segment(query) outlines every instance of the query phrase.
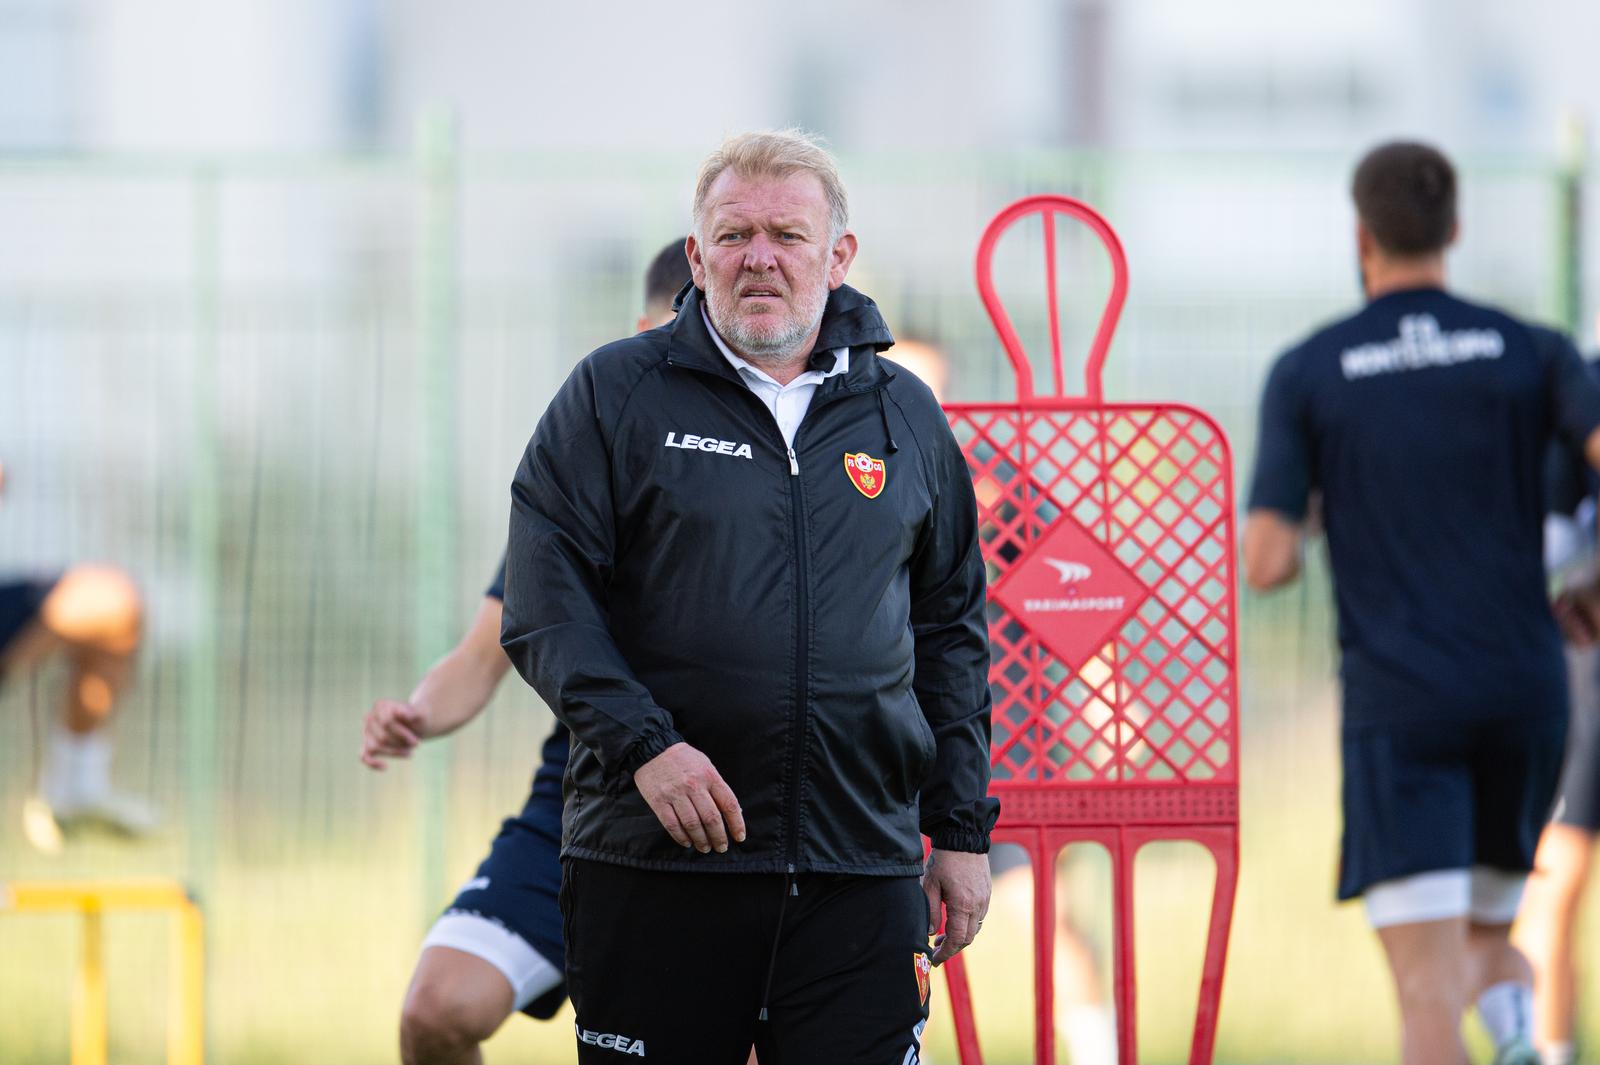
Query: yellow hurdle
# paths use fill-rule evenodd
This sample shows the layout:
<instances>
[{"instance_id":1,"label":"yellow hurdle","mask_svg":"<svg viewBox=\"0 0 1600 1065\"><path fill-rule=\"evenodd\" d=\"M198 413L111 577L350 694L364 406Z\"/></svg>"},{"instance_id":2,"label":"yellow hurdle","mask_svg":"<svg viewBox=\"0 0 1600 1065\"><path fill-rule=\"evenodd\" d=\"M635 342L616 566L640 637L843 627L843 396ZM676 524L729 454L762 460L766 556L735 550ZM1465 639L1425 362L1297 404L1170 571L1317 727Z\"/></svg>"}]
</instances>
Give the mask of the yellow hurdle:
<instances>
[{"instance_id":1,"label":"yellow hurdle","mask_svg":"<svg viewBox=\"0 0 1600 1065\"><path fill-rule=\"evenodd\" d=\"M0 884L0 912L30 913L77 912L83 916L82 952L73 990L71 1024L71 1065L107 1065L107 990L104 964L102 914L113 910L167 910L173 914L170 954L173 962L167 1025L167 1065L203 1065L203 1014L204 936L202 912L179 882L160 879L125 879L102 881L17 881Z\"/></svg>"}]
</instances>

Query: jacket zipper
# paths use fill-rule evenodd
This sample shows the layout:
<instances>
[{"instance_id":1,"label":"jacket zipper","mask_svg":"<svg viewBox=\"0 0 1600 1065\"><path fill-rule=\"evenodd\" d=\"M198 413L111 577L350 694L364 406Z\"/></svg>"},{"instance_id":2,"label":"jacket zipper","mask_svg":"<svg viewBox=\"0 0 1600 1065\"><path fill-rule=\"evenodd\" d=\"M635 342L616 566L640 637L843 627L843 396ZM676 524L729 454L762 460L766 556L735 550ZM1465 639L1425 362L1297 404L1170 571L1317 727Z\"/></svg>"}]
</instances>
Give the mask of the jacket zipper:
<instances>
[{"instance_id":1,"label":"jacket zipper","mask_svg":"<svg viewBox=\"0 0 1600 1065\"><path fill-rule=\"evenodd\" d=\"M791 781L788 817L789 843L787 854L787 871L792 882L798 858L800 803L809 694L809 663L807 649L809 609L807 553L808 547L804 534L804 513L798 462L795 448L791 445L786 448L790 465L791 514L796 548L797 615L796 638L797 700L791 736ZM796 430L795 439L797 444L804 420Z\"/></svg>"},{"instance_id":2,"label":"jacket zipper","mask_svg":"<svg viewBox=\"0 0 1600 1065\"><path fill-rule=\"evenodd\" d=\"M792 893L798 894L795 881L799 842L800 798L802 786L806 724L808 719L809 687L808 625L809 621L808 550L804 527L804 506L797 453L801 435L814 412L846 396L875 392L882 388L881 384L872 390L836 391L817 404L816 396L796 429L793 445L785 444L790 473L791 515L796 547L796 564L798 619L796 634L797 700L791 737L791 784L788 814L789 838L786 859L786 869Z\"/></svg>"},{"instance_id":3,"label":"jacket zipper","mask_svg":"<svg viewBox=\"0 0 1600 1065\"><path fill-rule=\"evenodd\" d=\"M785 441L775 415L741 380L734 383L768 418L769 422L784 450L789 464L792 527L796 546L797 603L796 652L797 704L791 731L790 788L787 822L789 838L785 857L787 894L799 895L795 878L798 859L800 798L804 756L804 743L809 701L809 660L807 645L809 606L807 556L799 465L796 448L806 424L816 411L846 397L880 391L887 382L881 383L870 389L838 390L817 403L815 397L797 429L793 444ZM726 380L722 374L687 365L682 368Z\"/></svg>"}]
</instances>

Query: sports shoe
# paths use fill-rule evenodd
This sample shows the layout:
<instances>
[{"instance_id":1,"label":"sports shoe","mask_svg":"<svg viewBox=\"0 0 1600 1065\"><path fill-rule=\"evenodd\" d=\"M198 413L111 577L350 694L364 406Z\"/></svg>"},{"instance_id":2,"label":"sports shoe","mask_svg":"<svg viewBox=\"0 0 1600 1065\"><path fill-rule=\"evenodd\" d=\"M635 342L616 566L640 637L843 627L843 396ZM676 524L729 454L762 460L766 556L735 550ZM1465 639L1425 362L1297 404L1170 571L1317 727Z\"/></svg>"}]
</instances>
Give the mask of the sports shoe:
<instances>
[{"instance_id":1,"label":"sports shoe","mask_svg":"<svg viewBox=\"0 0 1600 1065\"><path fill-rule=\"evenodd\" d=\"M24 836L33 847L43 853L51 855L59 854L63 847L63 834L47 802L37 795L26 798L23 806L22 825Z\"/></svg>"},{"instance_id":2,"label":"sports shoe","mask_svg":"<svg viewBox=\"0 0 1600 1065\"><path fill-rule=\"evenodd\" d=\"M61 834L68 835L79 829L97 828L128 837L142 836L154 829L159 820L152 805L143 798L114 790L110 778L112 747L109 737L103 729L77 735L58 727L51 736L40 778L39 797ZM46 834L35 810L33 815L42 839Z\"/></svg>"},{"instance_id":3,"label":"sports shoe","mask_svg":"<svg viewBox=\"0 0 1600 1065\"><path fill-rule=\"evenodd\" d=\"M1541 1065L1541 1057L1534 1047L1527 1040L1518 1038L1506 1043L1499 1047L1493 1060L1493 1065Z\"/></svg>"},{"instance_id":4,"label":"sports shoe","mask_svg":"<svg viewBox=\"0 0 1600 1065\"><path fill-rule=\"evenodd\" d=\"M97 829L130 838L142 837L153 831L159 823L159 818L152 804L139 796L115 791L107 791L98 795L78 800L59 800L49 806L49 810L64 836L80 830Z\"/></svg>"}]
</instances>

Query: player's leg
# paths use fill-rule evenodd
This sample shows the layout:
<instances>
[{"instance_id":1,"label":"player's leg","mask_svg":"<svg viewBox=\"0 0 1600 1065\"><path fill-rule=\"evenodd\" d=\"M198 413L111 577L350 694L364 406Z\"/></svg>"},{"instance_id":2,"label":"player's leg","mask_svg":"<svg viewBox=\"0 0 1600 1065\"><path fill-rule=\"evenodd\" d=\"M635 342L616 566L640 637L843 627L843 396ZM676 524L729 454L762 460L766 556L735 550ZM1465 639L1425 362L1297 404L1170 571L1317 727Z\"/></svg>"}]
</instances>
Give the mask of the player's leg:
<instances>
[{"instance_id":1,"label":"player's leg","mask_svg":"<svg viewBox=\"0 0 1600 1065\"><path fill-rule=\"evenodd\" d=\"M1053 971L1054 975L1056 1029L1066 1042L1069 1060L1075 1065L1114 1065L1116 1058L1115 1013L1106 1005L1097 957L1089 941L1074 922L1070 872L1073 854L1087 845L1064 849L1056 870L1056 923ZM989 852L995 906L1009 910L1023 927L1032 928L1032 874L1026 851L1016 844L998 843Z\"/></svg>"},{"instance_id":2,"label":"player's leg","mask_svg":"<svg viewBox=\"0 0 1600 1065\"><path fill-rule=\"evenodd\" d=\"M1588 882L1595 841L1594 832L1554 820L1543 832L1537 851L1535 872L1529 878L1526 896L1517 919L1514 941L1531 963L1534 973L1534 1027L1536 1042L1549 1065L1566 1065L1574 1059L1574 1023L1577 995L1577 971L1573 953L1581 900Z\"/></svg>"},{"instance_id":3,"label":"player's leg","mask_svg":"<svg viewBox=\"0 0 1600 1065\"><path fill-rule=\"evenodd\" d=\"M502 915L517 915L517 892L496 886L482 871L491 864L487 861L429 932L401 1013L401 1054L406 1065L453 1065L481 1061L477 1045L491 1036L512 1013L559 992L564 980L560 968L509 926ZM477 896L474 901L464 902L462 896ZM476 904L476 911L460 908Z\"/></svg>"},{"instance_id":4,"label":"player's leg","mask_svg":"<svg viewBox=\"0 0 1600 1065\"><path fill-rule=\"evenodd\" d=\"M60 641L38 619L40 608L56 583L53 578L0 581L0 677L17 673L46 658L60 647ZM25 800L23 812L24 837L35 847L49 853L59 852L63 844L61 829L45 801L35 796Z\"/></svg>"},{"instance_id":5,"label":"player's leg","mask_svg":"<svg viewBox=\"0 0 1600 1065\"><path fill-rule=\"evenodd\" d=\"M565 918L568 990L576 1012L577 1061L582 1065L612 1065L637 1059L661 1065L744 1065L754 1040L770 948L786 881L778 875L665 873L594 861L566 859L561 901ZM774 1065L762 1051L762 1065Z\"/></svg>"},{"instance_id":6,"label":"player's leg","mask_svg":"<svg viewBox=\"0 0 1600 1065\"><path fill-rule=\"evenodd\" d=\"M40 607L40 622L63 643L73 671L63 721L70 732L81 734L100 728L111 714L115 698L125 684L142 637L143 603L137 588L124 572L110 567L84 565L67 570Z\"/></svg>"},{"instance_id":7,"label":"player's leg","mask_svg":"<svg viewBox=\"0 0 1600 1065\"><path fill-rule=\"evenodd\" d=\"M1377 926L1393 978L1402 1020L1402 1061L1407 1065L1468 1065L1469 1059L1460 1033L1461 1017L1467 1005L1467 931L1464 917L1425 921L1409 921Z\"/></svg>"},{"instance_id":8,"label":"player's leg","mask_svg":"<svg viewBox=\"0 0 1600 1065\"><path fill-rule=\"evenodd\" d=\"M1510 933L1522 896L1526 875L1521 872L1507 872L1479 866L1471 870L1471 906L1468 929L1470 992L1480 1019L1497 1049L1497 1063L1508 1065L1537 1065L1538 1059L1533 1049L1533 972L1525 956L1511 943Z\"/></svg>"},{"instance_id":9,"label":"player's leg","mask_svg":"<svg viewBox=\"0 0 1600 1065\"><path fill-rule=\"evenodd\" d=\"M757 1027L755 1050L762 1065L877 1065L913 1065L920 1060L920 1041L928 1016L931 994L926 898L917 878L855 877L813 875L801 877L786 909L770 994L768 1021Z\"/></svg>"},{"instance_id":10,"label":"player's leg","mask_svg":"<svg viewBox=\"0 0 1600 1065\"><path fill-rule=\"evenodd\" d=\"M1535 986L1534 1019L1536 1042L1547 1063L1567 1065L1574 1059L1574 1021L1577 996L1577 969L1573 951L1582 896L1588 881L1596 835L1600 830L1600 651L1568 651L1571 715L1559 793L1552 819L1543 829L1513 937L1533 966Z\"/></svg>"},{"instance_id":11,"label":"player's leg","mask_svg":"<svg viewBox=\"0 0 1600 1065\"><path fill-rule=\"evenodd\" d=\"M1564 715L1529 721L1518 720L1482 727L1478 741L1475 862L1471 875L1471 901L1469 947L1474 996L1480 1017L1497 1048L1497 1062L1536 1065L1538 1058L1533 1049L1533 970L1510 938L1511 925L1519 909L1529 871L1534 867L1536 842L1550 810L1560 771L1566 733Z\"/></svg>"},{"instance_id":12,"label":"player's leg","mask_svg":"<svg viewBox=\"0 0 1600 1065\"><path fill-rule=\"evenodd\" d=\"M476 954L442 945L424 948L405 998L401 1026L401 1057L405 1065L477 1065L482 1059L480 1044L491 1036L515 1009L515 992L511 980L500 968Z\"/></svg>"},{"instance_id":13,"label":"player's leg","mask_svg":"<svg viewBox=\"0 0 1600 1065\"><path fill-rule=\"evenodd\" d=\"M83 565L69 570L57 581L40 607L38 622L50 639L36 646L41 650L59 650L68 662L68 679L60 728L52 735L40 783L40 792L59 820L95 819L122 830L138 833L153 826L153 813L144 801L112 791L110 776L112 746L108 728L118 696L128 681L142 636L143 604L137 589L127 575L115 568Z\"/></svg>"},{"instance_id":14,"label":"player's leg","mask_svg":"<svg viewBox=\"0 0 1600 1065\"><path fill-rule=\"evenodd\" d=\"M124 832L141 833L154 825L154 813L145 801L113 790L110 779L111 741L107 727L118 695L128 679L142 634L142 601L132 581L121 571L108 567L80 565L57 579L8 583L0 591L0 672L19 671L59 653L68 661L68 680L61 721L50 733L39 786L42 799L31 800L24 816L28 839L47 850L60 846L60 822L93 820Z\"/></svg>"},{"instance_id":15,"label":"player's leg","mask_svg":"<svg viewBox=\"0 0 1600 1065\"><path fill-rule=\"evenodd\" d=\"M513 1013L520 1010L545 1019L554 1014L564 997L563 951L557 898L560 884L559 849L559 814L549 815L537 788L519 817L506 819L488 854L428 934L401 1016L401 1052L406 1065L453 1065L480 1061L479 1046Z\"/></svg>"},{"instance_id":16,"label":"player's leg","mask_svg":"<svg viewBox=\"0 0 1600 1065\"><path fill-rule=\"evenodd\" d=\"M1534 1049L1534 1016L1533 973L1528 961L1510 941L1511 926L1510 917L1480 920L1475 917L1468 925L1469 972L1472 980L1471 996L1481 1022L1497 1049L1496 1065L1538 1065L1540 1059Z\"/></svg>"},{"instance_id":17,"label":"player's leg","mask_svg":"<svg viewBox=\"0 0 1600 1065\"><path fill-rule=\"evenodd\" d=\"M1100 970L1100 960L1086 935L1073 919L1070 867L1075 848L1068 847L1058 863L1056 882L1056 926L1053 970L1055 989L1057 1028L1065 1040L1071 1065L1115 1065L1117 1053L1114 1012L1107 1006Z\"/></svg>"},{"instance_id":18,"label":"player's leg","mask_svg":"<svg viewBox=\"0 0 1600 1065\"><path fill-rule=\"evenodd\" d=\"M1473 733L1468 729L1419 724L1377 727L1347 726L1342 731L1344 832L1339 893L1343 900L1360 896L1388 959L1401 1016L1404 1065L1464 1065L1468 1060L1460 1032L1462 1016L1470 1002L1466 919L1470 909L1470 868L1474 859Z\"/></svg>"}]
</instances>

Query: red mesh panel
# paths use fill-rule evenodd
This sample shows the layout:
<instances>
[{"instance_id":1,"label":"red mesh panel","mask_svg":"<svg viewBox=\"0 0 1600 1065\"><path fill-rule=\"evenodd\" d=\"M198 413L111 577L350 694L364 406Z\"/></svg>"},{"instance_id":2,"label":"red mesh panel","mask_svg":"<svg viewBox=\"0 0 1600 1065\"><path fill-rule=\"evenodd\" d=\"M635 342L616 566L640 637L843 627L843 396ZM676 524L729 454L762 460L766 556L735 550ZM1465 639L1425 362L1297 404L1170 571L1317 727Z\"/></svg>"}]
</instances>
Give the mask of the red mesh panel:
<instances>
[{"instance_id":1,"label":"red mesh panel","mask_svg":"<svg viewBox=\"0 0 1600 1065\"><path fill-rule=\"evenodd\" d=\"M1032 413L1013 407L950 407L951 424L973 470L990 585L991 684L994 700L992 760L996 792L1032 784L1236 783L1233 524L1226 440L1205 416L1183 408L1120 406ZM1029 604L1084 604L1086 609L1025 611ZM1054 579L1059 597L1029 594Z\"/></svg>"},{"instance_id":2,"label":"red mesh panel","mask_svg":"<svg viewBox=\"0 0 1600 1065\"><path fill-rule=\"evenodd\" d=\"M1018 378L1018 401L1010 404L948 404L945 410L973 475L989 582L988 616L992 655L992 790L1003 802L995 837L1027 848L1035 882L1036 1061L1053 1063L1054 861L1064 844L1087 841L1105 846L1112 858L1118 1045L1122 1062L1136 1061L1133 876L1138 848L1157 840L1189 839L1207 848L1217 864L1190 1065L1210 1062L1237 874L1238 748L1234 500L1228 441L1206 414L1183 405L1103 403L1099 376L1126 291L1126 264L1116 235L1094 210L1064 196L1037 196L1020 201L999 214L980 242L978 284ZM1084 223L1102 240L1113 262L1113 285L1087 363L1083 396L1065 396L1056 295L1056 215ZM993 286L988 267L1001 231L1033 213L1042 216L1055 395L1035 396L1031 368ZM958 958L947 972L962 1065L982 1065L969 992Z\"/></svg>"}]
</instances>

